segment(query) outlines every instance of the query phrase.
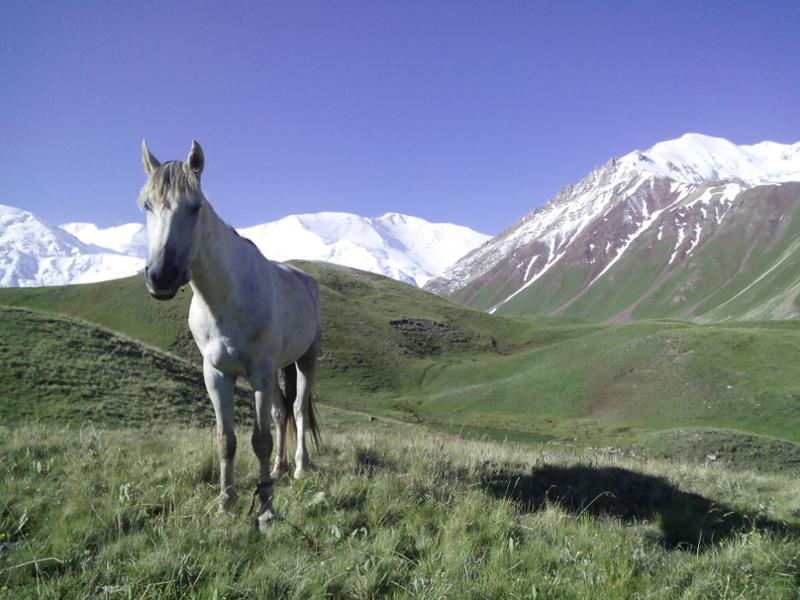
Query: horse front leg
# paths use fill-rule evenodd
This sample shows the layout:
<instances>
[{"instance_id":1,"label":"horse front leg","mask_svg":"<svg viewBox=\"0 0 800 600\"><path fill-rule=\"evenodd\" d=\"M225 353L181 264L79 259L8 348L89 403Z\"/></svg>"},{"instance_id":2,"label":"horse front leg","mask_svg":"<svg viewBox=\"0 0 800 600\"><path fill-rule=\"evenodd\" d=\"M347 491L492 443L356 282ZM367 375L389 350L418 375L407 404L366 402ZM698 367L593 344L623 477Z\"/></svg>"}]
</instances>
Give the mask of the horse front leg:
<instances>
[{"instance_id":1,"label":"horse front leg","mask_svg":"<svg viewBox=\"0 0 800 600\"><path fill-rule=\"evenodd\" d=\"M228 511L238 499L234 481L234 459L237 445L234 427L234 410L233 399L236 377L225 374L206 361L203 369L205 383L215 412L216 420L217 443L220 462L220 488L219 505L220 511Z\"/></svg>"},{"instance_id":2,"label":"horse front leg","mask_svg":"<svg viewBox=\"0 0 800 600\"><path fill-rule=\"evenodd\" d=\"M272 503L273 497L273 480L270 473L270 461L273 445L269 422L270 408L280 401L280 394L275 373L265 376L260 386L254 385L255 390L255 416L251 441L253 449L259 463L259 476L256 491L261 505L255 522L259 532L265 533L269 524L275 517Z\"/></svg>"}]
</instances>

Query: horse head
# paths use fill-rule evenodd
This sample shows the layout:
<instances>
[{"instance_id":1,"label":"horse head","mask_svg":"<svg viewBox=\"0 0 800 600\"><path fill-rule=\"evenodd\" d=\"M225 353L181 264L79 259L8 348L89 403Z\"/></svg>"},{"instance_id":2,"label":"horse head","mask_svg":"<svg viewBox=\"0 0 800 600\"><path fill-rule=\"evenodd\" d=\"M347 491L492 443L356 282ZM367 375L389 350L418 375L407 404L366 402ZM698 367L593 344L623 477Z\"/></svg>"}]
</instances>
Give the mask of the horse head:
<instances>
[{"instance_id":1,"label":"horse head","mask_svg":"<svg viewBox=\"0 0 800 600\"><path fill-rule=\"evenodd\" d=\"M146 212L146 226L148 242L148 257L145 269L145 279L148 291L155 299L166 300L173 298L180 287L188 283L191 277L190 265L197 253L199 245L199 223L203 208L207 203L200 187L200 177L204 164L204 157L200 145L194 140L186 162L172 161L161 164L148 149L144 140L142 146L142 159L148 179L140 194L139 203Z\"/></svg>"}]
</instances>

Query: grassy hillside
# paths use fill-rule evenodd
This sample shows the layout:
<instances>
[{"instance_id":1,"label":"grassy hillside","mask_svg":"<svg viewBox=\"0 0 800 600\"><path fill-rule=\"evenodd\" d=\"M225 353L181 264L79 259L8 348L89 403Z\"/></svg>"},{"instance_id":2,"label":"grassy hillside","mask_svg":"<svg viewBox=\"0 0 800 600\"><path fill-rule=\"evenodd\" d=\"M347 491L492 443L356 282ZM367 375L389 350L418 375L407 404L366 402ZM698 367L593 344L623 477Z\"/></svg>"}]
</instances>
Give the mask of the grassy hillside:
<instances>
[{"instance_id":1,"label":"grassy hillside","mask_svg":"<svg viewBox=\"0 0 800 600\"><path fill-rule=\"evenodd\" d=\"M579 323L551 319L531 320L500 319L462 307L408 285L370 273L324 263L299 263L320 282L323 311L323 349L320 385L326 395L344 400L385 394L394 395L418 388L420 380L432 364L470 357L512 354L530 347L579 335L587 328ZM172 302L158 302L149 297L139 276L94 284L40 288L0 289L0 305L19 306L74 316L101 325L198 363L200 358L186 323L192 290L184 288Z\"/></svg>"},{"instance_id":2,"label":"grassy hillside","mask_svg":"<svg viewBox=\"0 0 800 600\"><path fill-rule=\"evenodd\" d=\"M377 276L330 265L304 264L321 281L325 334L319 385L323 449L312 457L317 467L305 481L278 483L274 504L281 515L265 538L254 533L247 497L255 485L255 459L249 448L249 398L241 392L237 475L243 499L231 515L216 515L217 463L210 408L185 323L189 291L170 304L148 299L139 278L66 288L0 291L0 316L0 598L55 597L496 598L795 598L800 584L800 520L797 508L800 443L800 322L734 323L724 327L665 321L600 326L567 319L506 319L465 309L411 287ZM447 431L470 437L520 440L525 446L459 439ZM114 333L107 326L152 344Z\"/></svg>"},{"instance_id":3,"label":"grassy hillside","mask_svg":"<svg viewBox=\"0 0 800 600\"><path fill-rule=\"evenodd\" d=\"M173 302L156 302L147 293L141 276L90 284L28 288L0 288L0 305L18 306L58 313L79 318L113 330L185 358L200 358L186 324L191 291L187 288L181 289Z\"/></svg>"},{"instance_id":4,"label":"grassy hillside","mask_svg":"<svg viewBox=\"0 0 800 600\"><path fill-rule=\"evenodd\" d=\"M800 442L800 325L792 322L705 326L675 321L647 321L623 325L588 324L566 319L507 319L465 309L412 287L379 276L332 265L306 263L302 265L319 279L323 298L324 337L318 390L323 403L426 423L441 430L521 440L580 440L586 444L651 445L654 433L686 429L731 430L726 445L769 447L773 439ZM0 290L0 302L69 312L190 357L192 366L200 363L185 324L189 290L167 304L148 299L138 278L98 284L29 290ZM714 433L700 449L713 453L721 443ZM794 445L785 458L776 464L794 465ZM655 445L663 449L664 440L681 438L667 435ZM755 436L743 441L735 431Z\"/></svg>"},{"instance_id":5,"label":"grassy hillside","mask_svg":"<svg viewBox=\"0 0 800 600\"><path fill-rule=\"evenodd\" d=\"M75 319L17 308L0 308L0 423L33 421L81 425L91 423L107 426L121 425L190 424L198 425L214 423L214 416L198 366L102 328ZM237 405L242 417L250 413L248 399L240 392Z\"/></svg>"},{"instance_id":6,"label":"grassy hillside","mask_svg":"<svg viewBox=\"0 0 800 600\"><path fill-rule=\"evenodd\" d=\"M275 505L280 515L265 537L255 533L245 500L230 515L216 515L215 450L210 435L193 429L123 430L82 430L25 426L0 429L4 459L0 479L0 595L13 598L114 597L159 598L693 598L796 598L800 575L796 480L628 457L606 452L547 447L532 449L468 442L427 434L417 426L377 421L340 421L335 410L325 414L329 427L326 447L310 477L291 485L284 479L276 487ZM253 454L243 447L236 460L242 490L253 489L256 469Z\"/></svg>"},{"instance_id":7,"label":"grassy hillside","mask_svg":"<svg viewBox=\"0 0 800 600\"><path fill-rule=\"evenodd\" d=\"M800 395L800 337L794 327L783 329L705 327L682 323L646 322L623 326L611 326L515 356L486 358L477 363L465 362L430 370L414 404L421 413L430 412L466 424L500 428L511 422L511 429L530 427L535 432L570 438L576 429L580 435L606 439L617 431L622 440L628 435L623 426L653 430L681 427L726 427L800 442L800 422L795 415Z\"/></svg>"}]
</instances>

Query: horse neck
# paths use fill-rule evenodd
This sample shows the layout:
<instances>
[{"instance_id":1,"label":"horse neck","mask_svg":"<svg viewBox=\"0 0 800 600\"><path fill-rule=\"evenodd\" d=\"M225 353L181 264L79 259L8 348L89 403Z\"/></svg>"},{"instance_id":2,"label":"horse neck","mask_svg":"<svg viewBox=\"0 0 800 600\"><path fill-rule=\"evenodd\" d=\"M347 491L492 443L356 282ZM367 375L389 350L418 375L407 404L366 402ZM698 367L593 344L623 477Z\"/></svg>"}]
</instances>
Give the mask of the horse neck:
<instances>
[{"instance_id":1,"label":"horse neck","mask_svg":"<svg viewBox=\"0 0 800 600\"><path fill-rule=\"evenodd\" d=\"M191 286L195 294L201 296L210 307L224 304L231 299L231 294L234 289L233 283L238 262L235 253L235 247L241 238L217 216L210 204L206 203L203 209L201 219L200 246L194 259L191 264Z\"/></svg>"}]
</instances>

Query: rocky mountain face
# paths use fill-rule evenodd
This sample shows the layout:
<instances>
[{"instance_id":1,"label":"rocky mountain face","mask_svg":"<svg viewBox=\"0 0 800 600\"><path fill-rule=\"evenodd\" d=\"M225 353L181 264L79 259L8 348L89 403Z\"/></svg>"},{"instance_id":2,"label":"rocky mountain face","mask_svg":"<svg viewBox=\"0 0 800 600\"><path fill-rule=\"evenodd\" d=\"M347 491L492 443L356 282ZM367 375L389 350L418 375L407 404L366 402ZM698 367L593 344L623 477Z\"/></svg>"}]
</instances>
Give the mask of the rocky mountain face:
<instances>
[{"instance_id":1,"label":"rocky mountain face","mask_svg":"<svg viewBox=\"0 0 800 600\"><path fill-rule=\"evenodd\" d=\"M429 290L488 312L517 315L568 315L599 320L624 320L665 317L702 320L789 318L797 315L800 285L800 144L784 145L769 142L741 147L720 138L691 134L610 161L573 186L564 187L552 201L530 213L507 230L469 253L425 287Z\"/></svg>"}]
</instances>

